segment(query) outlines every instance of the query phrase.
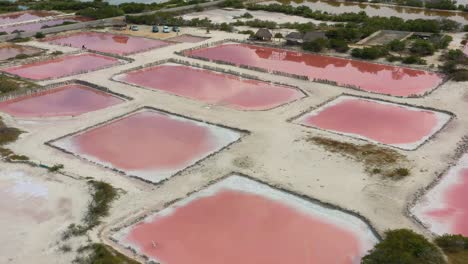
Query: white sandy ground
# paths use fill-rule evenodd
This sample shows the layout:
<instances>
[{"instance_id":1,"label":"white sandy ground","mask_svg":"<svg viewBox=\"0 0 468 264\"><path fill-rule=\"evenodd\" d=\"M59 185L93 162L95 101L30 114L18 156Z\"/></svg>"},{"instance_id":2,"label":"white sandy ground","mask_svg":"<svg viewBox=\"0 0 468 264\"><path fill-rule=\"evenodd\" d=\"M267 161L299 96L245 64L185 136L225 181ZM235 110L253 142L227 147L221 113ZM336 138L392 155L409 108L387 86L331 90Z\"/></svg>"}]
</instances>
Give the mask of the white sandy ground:
<instances>
[{"instance_id":1,"label":"white sandy ground","mask_svg":"<svg viewBox=\"0 0 468 264\"><path fill-rule=\"evenodd\" d=\"M161 217L165 217L174 213L179 208L187 205L200 198L212 196L223 190L232 190L254 194L279 202L307 215L343 229L353 234L360 243L359 247L363 255L375 245L378 241L368 226L361 220L356 217L337 210L329 209L298 197L281 191L239 175L233 175L227 178L191 195L188 197L144 219L143 222L149 223ZM141 249L136 245L126 240L126 238L134 226L130 226L121 230L114 235L114 239L118 240L123 246L132 248L141 254ZM159 263L159 259L149 258L155 261ZM352 263L359 263L359 259L357 259Z\"/></svg>"},{"instance_id":2,"label":"white sandy ground","mask_svg":"<svg viewBox=\"0 0 468 264\"><path fill-rule=\"evenodd\" d=\"M468 154L465 154L459 161L456 166L451 168L443 177L439 183L422 197L420 201L410 211L433 232L436 234L440 235L454 232L453 226L456 219L447 219L447 222L441 222L425 215L428 212L435 210L442 210L448 208L444 201L448 190L454 186L463 182L463 177L461 171L468 168Z\"/></svg>"},{"instance_id":3,"label":"white sandy ground","mask_svg":"<svg viewBox=\"0 0 468 264\"><path fill-rule=\"evenodd\" d=\"M176 167L163 169L161 168L151 168L139 170L127 170L116 167L114 164L89 154L83 152L80 147L76 142L76 137L97 128L93 128L82 132L59 140L52 143L53 145L71 152L80 156L87 160L97 163L109 168L114 168L123 172L128 175L136 176L149 181L155 183L165 180L187 167L192 165L207 156L216 152L240 138L242 134L236 131L189 119L149 109L145 109L137 112L138 113L153 113L168 116L170 119L181 122L188 122L196 126L205 128L210 132L212 144L216 146L212 151L208 152L192 157L192 159ZM121 118L123 119L135 115L136 113L131 114ZM111 123L117 122L122 119L111 121ZM154 150L158 152L160 150ZM106 124L101 125L105 126Z\"/></svg>"},{"instance_id":4,"label":"white sandy ground","mask_svg":"<svg viewBox=\"0 0 468 264\"><path fill-rule=\"evenodd\" d=\"M263 11L253 11L245 9L233 9L228 8L224 9L213 9L197 12L186 14L182 16L185 20L190 20L196 18L202 19L207 18L214 23L229 23L234 22L238 20L245 21L257 19L267 21L271 21L280 24L289 22L290 23L308 23L310 22L316 24L324 23L325 24L334 24L334 22L328 22L311 19L298 16L286 15L287 14L269 12ZM241 18L234 18L241 16L246 13L249 13L254 17L249 19Z\"/></svg>"},{"instance_id":5,"label":"white sandy ground","mask_svg":"<svg viewBox=\"0 0 468 264\"><path fill-rule=\"evenodd\" d=\"M391 146L399 148L406 150L413 150L421 145L429 138L434 134L438 132L450 119L450 115L440 112L432 111L403 105L399 105L387 102L375 100L371 100L352 96L340 96L334 100L325 104L319 108L316 109L302 116L295 121L295 123L302 124L307 126L316 127L312 125L309 125L305 122L308 117L319 115L322 111L345 101L354 100L360 100L379 103L382 104L400 107L406 109L410 111L419 111L430 112L434 114L436 118L437 122L435 126L431 129L430 133L421 137L418 141L401 144L386 144L355 133L349 133L340 131L330 130L340 134L358 138L362 139L378 144L382 144Z\"/></svg>"},{"instance_id":6,"label":"white sandy ground","mask_svg":"<svg viewBox=\"0 0 468 264\"><path fill-rule=\"evenodd\" d=\"M69 224L80 221L89 197L85 181L80 181L61 175L49 174L46 170L37 168L35 169L25 165L17 165L0 163L0 194L2 198L0 205L2 213L0 219L0 263L71 263L73 255L60 252L58 248L61 234Z\"/></svg>"},{"instance_id":7,"label":"white sandy ground","mask_svg":"<svg viewBox=\"0 0 468 264\"><path fill-rule=\"evenodd\" d=\"M468 132L468 83L447 82L425 98L395 98L279 76L185 58L188 61L235 70L243 73L254 74L266 80L281 82L297 86L307 93L308 97L269 111L240 111L220 106L214 106L158 91L149 91L109 80L114 75L128 69L170 57L178 57L172 52L219 40L237 37L244 40L247 36L213 31L207 35L213 38L200 43L186 43L174 45L131 56L135 62L97 71L40 83L45 84L74 79L80 79L106 87L116 92L132 96L134 100L73 118L67 117L51 122L27 122L1 114L7 124L18 127L27 132L16 142L8 146L16 152L47 164L64 163L66 173L104 180L126 191L115 203L103 226L94 232L91 237L93 241L102 241L115 246L123 252L132 256L131 252L124 250L108 239L111 229L146 212L163 209L165 203L177 198L183 198L189 192L199 189L209 182L232 172L239 172L288 189L295 192L317 198L360 213L369 219L379 232L395 228L410 228L430 236L430 233L405 215L407 206L416 191L430 184L451 162L457 144ZM208 158L159 186L155 186L118 174L79 159L43 144L48 141L135 110L142 106L150 106L227 126L249 130L251 134L219 153ZM412 161L411 176L399 181L386 180L376 176L368 176L361 164L337 154L327 152L320 147L302 140L308 136L324 136L341 141L362 144L360 140L305 127L285 121L343 93L361 95L447 110L455 113L457 117L449 122L447 126L433 138L415 151L400 151ZM184 32L207 37L204 30L183 28ZM38 259L37 264L48 264L52 262ZM25 253L34 245L24 246ZM7 239L13 242L18 239L13 236ZM33 257L36 253L22 254ZM55 45L53 49L63 49ZM39 43L31 42L33 46Z\"/></svg>"}]
</instances>

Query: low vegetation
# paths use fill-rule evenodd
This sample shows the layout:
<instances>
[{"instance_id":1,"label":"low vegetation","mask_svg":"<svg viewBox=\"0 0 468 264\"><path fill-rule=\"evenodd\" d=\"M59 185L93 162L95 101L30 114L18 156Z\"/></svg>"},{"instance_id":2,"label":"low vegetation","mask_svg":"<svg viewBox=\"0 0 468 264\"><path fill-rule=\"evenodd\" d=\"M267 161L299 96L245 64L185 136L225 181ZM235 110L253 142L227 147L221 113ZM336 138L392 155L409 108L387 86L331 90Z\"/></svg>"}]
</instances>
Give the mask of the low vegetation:
<instances>
[{"instance_id":1,"label":"low vegetation","mask_svg":"<svg viewBox=\"0 0 468 264\"><path fill-rule=\"evenodd\" d=\"M87 245L79 248L77 252L81 254L72 263L79 264L140 264L140 262L135 261L116 251L110 247L106 245L98 243Z\"/></svg>"},{"instance_id":2,"label":"low vegetation","mask_svg":"<svg viewBox=\"0 0 468 264\"><path fill-rule=\"evenodd\" d=\"M63 169L64 167L64 165L62 164L56 164L48 168L48 171L51 172L57 172Z\"/></svg>"},{"instance_id":3,"label":"low vegetation","mask_svg":"<svg viewBox=\"0 0 468 264\"><path fill-rule=\"evenodd\" d=\"M8 160L28 160L27 156L13 154L15 153L9 149L4 147L5 145L13 142L17 140L22 131L16 128L10 127L8 127L2 120L0 116L0 157L6 158Z\"/></svg>"},{"instance_id":4,"label":"low vegetation","mask_svg":"<svg viewBox=\"0 0 468 264\"><path fill-rule=\"evenodd\" d=\"M117 198L118 194L116 189L106 182L90 180L89 182L89 186L91 193L91 199L88 205L87 210L83 219L83 223L78 225L76 224L71 224L68 228L63 234L63 238L67 239L73 236L78 236L83 235L87 232L95 227L100 224L100 219L108 215L112 201Z\"/></svg>"},{"instance_id":5,"label":"low vegetation","mask_svg":"<svg viewBox=\"0 0 468 264\"><path fill-rule=\"evenodd\" d=\"M378 146L371 144L358 145L350 143L342 142L323 137L314 136L306 139L306 141L319 145L326 150L334 153L338 153L344 156L363 163L366 172L372 175L380 175L394 179L400 179L410 175L410 170L402 166L407 165L409 162L406 157L395 150Z\"/></svg>"},{"instance_id":6,"label":"low vegetation","mask_svg":"<svg viewBox=\"0 0 468 264\"><path fill-rule=\"evenodd\" d=\"M441 250L435 245L422 236L408 229L400 229L396 230L388 231L384 233L384 239L373 248L361 261L362 264L423 264L445 264L447 263Z\"/></svg>"},{"instance_id":7,"label":"low vegetation","mask_svg":"<svg viewBox=\"0 0 468 264\"><path fill-rule=\"evenodd\" d=\"M442 66L440 66L440 70L450 77L454 81L468 81L468 70L466 66L468 65L468 58L461 50L457 49L458 50L450 50L441 57L444 62Z\"/></svg>"},{"instance_id":8,"label":"low vegetation","mask_svg":"<svg viewBox=\"0 0 468 264\"><path fill-rule=\"evenodd\" d=\"M450 264L463 264L468 263L468 237L464 237L461 235L449 235L447 234L436 238L434 242L443 250L445 254L448 258Z\"/></svg>"}]
</instances>

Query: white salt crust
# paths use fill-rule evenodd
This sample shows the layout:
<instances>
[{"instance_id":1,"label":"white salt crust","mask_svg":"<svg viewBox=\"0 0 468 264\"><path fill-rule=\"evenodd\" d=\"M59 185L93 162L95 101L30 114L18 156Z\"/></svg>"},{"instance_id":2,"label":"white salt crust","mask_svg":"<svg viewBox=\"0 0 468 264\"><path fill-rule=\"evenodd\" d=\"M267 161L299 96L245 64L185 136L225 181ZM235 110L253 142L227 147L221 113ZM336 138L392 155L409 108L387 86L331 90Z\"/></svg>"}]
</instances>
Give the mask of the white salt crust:
<instances>
[{"instance_id":1,"label":"white salt crust","mask_svg":"<svg viewBox=\"0 0 468 264\"><path fill-rule=\"evenodd\" d=\"M0 171L0 179L3 181L9 181L14 182L14 185L9 189L7 191L19 197L24 196L35 197L37 198L42 197L46 198L49 192L46 185L35 182L22 171Z\"/></svg>"},{"instance_id":2,"label":"white salt crust","mask_svg":"<svg viewBox=\"0 0 468 264\"><path fill-rule=\"evenodd\" d=\"M142 223L149 223L163 217L169 216L179 208L187 205L195 200L205 197L212 196L223 190L230 190L255 194L286 205L310 216L351 232L357 237L360 243L361 255L354 258L353 263L360 263L361 257L377 243L378 239L367 224L357 217L342 211L335 209L329 209L319 204L308 201L299 197L268 186L258 182L239 175L233 175L195 193L184 199L175 203L168 207L147 217L141 222L135 224L122 229L112 236L122 245L133 249L138 253L142 254L139 246L126 240L126 238L133 228L135 226ZM158 259L149 258L154 261L160 262Z\"/></svg>"},{"instance_id":3,"label":"white salt crust","mask_svg":"<svg viewBox=\"0 0 468 264\"><path fill-rule=\"evenodd\" d=\"M399 148L406 150L413 150L417 148L421 145L433 135L443 128L446 123L451 119L450 115L440 112L423 109L416 107L412 107L404 105L377 100L345 95L342 95L335 99L308 113L300 117L293 122L310 127L317 128L326 131L332 131L335 133L365 140L370 142L387 145ZM328 108L348 100L355 100L368 101L376 103L390 105L408 109L412 111L421 111L430 112L434 114L437 120L437 124L431 129L431 132L424 136L419 140L411 143L399 144L388 144L380 142L358 134L352 133L348 133L340 131L330 129L326 129L318 127L305 123L306 119L310 117L319 115L323 111Z\"/></svg>"},{"instance_id":4,"label":"white salt crust","mask_svg":"<svg viewBox=\"0 0 468 264\"><path fill-rule=\"evenodd\" d=\"M154 113L166 116L174 120L185 122L189 122L197 126L205 127L211 132L213 143L217 146L213 151L205 153L201 155L195 156L184 164L170 169L161 169L129 170L120 169L113 164L100 159L94 156L85 154L81 151L80 147L75 141L76 137L89 131L95 129L95 128L78 133L59 140L52 143L51 145L64 149L77 155L88 161L94 162L110 169L116 169L123 172L128 175L135 176L154 183L157 183L169 178L180 171L210 155L219 151L227 145L236 141L241 137L241 133L228 129L178 116L150 109L144 109L139 111L102 125L100 127L116 122L122 119L130 117L141 112Z\"/></svg>"}]
</instances>

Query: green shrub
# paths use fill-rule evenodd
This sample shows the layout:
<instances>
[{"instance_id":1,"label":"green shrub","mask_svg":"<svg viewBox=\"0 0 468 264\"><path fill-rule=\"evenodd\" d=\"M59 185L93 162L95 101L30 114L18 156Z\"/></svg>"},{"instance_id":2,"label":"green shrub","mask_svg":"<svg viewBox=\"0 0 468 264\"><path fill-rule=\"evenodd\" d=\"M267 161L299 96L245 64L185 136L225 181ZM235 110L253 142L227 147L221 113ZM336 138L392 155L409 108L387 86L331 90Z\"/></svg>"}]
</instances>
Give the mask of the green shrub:
<instances>
[{"instance_id":1,"label":"green shrub","mask_svg":"<svg viewBox=\"0 0 468 264\"><path fill-rule=\"evenodd\" d=\"M308 51L319 52L328 47L328 40L323 38L319 38L313 41L303 43L303 49Z\"/></svg>"},{"instance_id":2,"label":"green shrub","mask_svg":"<svg viewBox=\"0 0 468 264\"><path fill-rule=\"evenodd\" d=\"M62 164L57 164L53 165L54 166L48 168L49 172L55 172L59 171L64 168L64 165Z\"/></svg>"},{"instance_id":3,"label":"green shrub","mask_svg":"<svg viewBox=\"0 0 468 264\"><path fill-rule=\"evenodd\" d=\"M468 24L467 24L463 26L463 30L464 32L468 32Z\"/></svg>"},{"instance_id":4,"label":"green shrub","mask_svg":"<svg viewBox=\"0 0 468 264\"><path fill-rule=\"evenodd\" d=\"M464 81L468 81L468 70L459 70L455 72L451 75L453 81L461 82Z\"/></svg>"},{"instance_id":5,"label":"green shrub","mask_svg":"<svg viewBox=\"0 0 468 264\"><path fill-rule=\"evenodd\" d=\"M370 60L374 60L378 58L382 57L388 54L387 50L385 48L375 46L377 47L365 47L361 49L357 48L353 49L351 53L352 56L356 58L366 59Z\"/></svg>"},{"instance_id":6,"label":"green shrub","mask_svg":"<svg viewBox=\"0 0 468 264\"><path fill-rule=\"evenodd\" d=\"M461 235L456 235L446 234L436 238L434 242L446 252L454 253L462 251L468 249L468 237L464 237Z\"/></svg>"},{"instance_id":7,"label":"green shrub","mask_svg":"<svg viewBox=\"0 0 468 264\"><path fill-rule=\"evenodd\" d=\"M389 50L397 52L405 50L406 45L405 42L400 41L395 39L396 40L393 40L386 45Z\"/></svg>"},{"instance_id":8,"label":"green shrub","mask_svg":"<svg viewBox=\"0 0 468 264\"><path fill-rule=\"evenodd\" d=\"M442 253L438 248L424 237L408 229L399 229L385 232L384 239L373 248L362 260L361 264L441 264L447 264Z\"/></svg>"},{"instance_id":9,"label":"green shrub","mask_svg":"<svg viewBox=\"0 0 468 264\"><path fill-rule=\"evenodd\" d=\"M329 44L330 48L331 48L338 52L344 53L348 51L349 49L349 47L346 41L345 40L335 39L331 39L329 42Z\"/></svg>"},{"instance_id":10,"label":"green shrub","mask_svg":"<svg viewBox=\"0 0 468 264\"><path fill-rule=\"evenodd\" d=\"M403 58L402 62L406 64L414 64L425 65L426 63L427 62L423 59L416 56L410 55L412 56L408 56L404 58Z\"/></svg>"},{"instance_id":11,"label":"green shrub","mask_svg":"<svg viewBox=\"0 0 468 264\"><path fill-rule=\"evenodd\" d=\"M421 40L419 39L414 41L410 49L411 53L416 54L414 55L426 56L434 54L435 50L435 48L431 42L426 40Z\"/></svg>"},{"instance_id":12,"label":"green shrub","mask_svg":"<svg viewBox=\"0 0 468 264\"><path fill-rule=\"evenodd\" d=\"M35 37L35 38L40 39L44 38L45 36L45 34L41 32L36 32Z\"/></svg>"}]
</instances>

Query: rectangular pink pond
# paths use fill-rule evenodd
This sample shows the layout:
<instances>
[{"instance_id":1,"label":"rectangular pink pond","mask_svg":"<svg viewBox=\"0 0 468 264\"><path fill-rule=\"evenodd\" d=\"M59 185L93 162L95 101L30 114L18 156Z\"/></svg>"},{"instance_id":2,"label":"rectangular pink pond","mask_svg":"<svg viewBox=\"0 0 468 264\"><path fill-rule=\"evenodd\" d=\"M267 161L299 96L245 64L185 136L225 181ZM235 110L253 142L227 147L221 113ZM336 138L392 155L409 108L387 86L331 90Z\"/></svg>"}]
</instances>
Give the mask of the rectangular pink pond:
<instances>
[{"instance_id":1,"label":"rectangular pink pond","mask_svg":"<svg viewBox=\"0 0 468 264\"><path fill-rule=\"evenodd\" d=\"M273 108L300 98L305 97L302 92L293 88L281 86L255 80L243 79L239 77L187 66L175 64L163 64L119 75L114 77L115 80L155 90L159 90L173 94L205 102L211 104L222 105L241 110L263 110Z\"/></svg>"},{"instance_id":2,"label":"rectangular pink pond","mask_svg":"<svg viewBox=\"0 0 468 264\"><path fill-rule=\"evenodd\" d=\"M34 80L45 80L55 78L59 78L72 75L84 73L120 64L122 62L116 58L90 53L84 53L76 55L67 55L56 58L13 67L2 69L3 72Z\"/></svg>"},{"instance_id":3,"label":"rectangular pink pond","mask_svg":"<svg viewBox=\"0 0 468 264\"><path fill-rule=\"evenodd\" d=\"M0 46L0 61L6 60L14 58L18 55L22 54L27 55L33 55L42 52L42 51L43 50L32 47L28 47L19 45L15 45L11 44L13 45L6 45Z\"/></svg>"},{"instance_id":4,"label":"rectangular pink pond","mask_svg":"<svg viewBox=\"0 0 468 264\"><path fill-rule=\"evenodd\" d=\"M0 111L4 112L16 117L42 117L65 116L73 116L105 108L123 102L123 100L110 94L101 91L81 84L64 85L59 87L6 101L0 102Z\"/></svg>"},{"instance_id":5,"label":"rectangular pink pond","mask_svg":"<svg viewBox=\"0 0 468 264\"><path fill-rule=\"evenodd\" d=\"M85 159L109 168L116 169L130 176L135 176L155 183L168 178L180 171L208 156L219 151L226 146L236 141L241 137L241 133L233 130L150 109L144 109L124 117L85 131L54 141L52 145L73 153Z\"/></svg>"},{"instance_id":6,"label":"rectangular pink pond","mask_svg":"<svg viewBox=\"0 0 468 264\"><path fill-rule=\"evenodd\" d=\"M98 32L82 32L73 34L48 38L43 41L58 45L70 45L76 48L82 48L83 45L88 49L108 53L123 55L131 54L145 51L170 45L170 43L164 41L139 37L135 37L129 36Z\"/></svg>"},{"instance_id":7,"label":"rectangular pink pond","mask_svg":"<svg viewBox=\"0 0 468 264\"><path fill-rule=\"evenodd\" d=\"M59 18L57 19L45 20L37 22L19 24L15 25L0 27L0 32L14 33L15 31L26 32L34 31L38 31L44 28L56 26L63 24L65 22L78 22L82 20L78 18L71 18L63 19Z\"/></svg>"},{"instance_id":8,"label":"rectangular pink pond","mask_svg":"<svg viewBox=\"0 0 468 264\"><path fill-rule=\"evenodd\" d=\"M294 122L300 123L299 124L367 140L373 142L385 144L400 148L407 150L411 150L415 149L421 145L430 137L442 128L451 118L449 114L396 104L350 96L341 96L336 99L302 116Z\"/></svg>"},{"instance_id":9,"label":"rectangular pink pond","mask_svg":"<svg viewBox=\"0 0 468 264\"><path fill-rule=\"evenodd\" d=\"M176 42L187 43L196 43L204 41L210 38L208 37L202 37L185 34L182 35L178 36L177 36L167 39L168 40Z\"/></svg>"},{"instance_id":10,"label":"rectangular pink pond","mask_svg":"<svg viewBox=\"0 0 468 264\"><path fill-rule=\"evenodd\" d=\"M55 15L57 14L53 12L41 11L25 11L23 12L17 12L6 14L0 15L0 25L16 23L30 21L40 19L46 17Z\"/></svg>"},{"instance_id":11,"label":"rectangular pink pond","mask_svg":"<svg viewBox=\"0 0 468 264\"><path fill-rule=\"evenodd\" d=\"M344 212L324 207L318 204L281 191L242 176L232 175L166 208L147 217L142 221L119 231L114 237L121 245L128 247L158 263L167 264L240 264L301 264L324 263L359 264L361 258L378 240L367 224L360 219Z\"/></svg>"},{"instance_id":12,"label":"rectangular pink pond","mask_svg":"<svg viewBox=\"0 0 468 264\"><path fill-rule=\"evenodd\" d=\"M428 227L433 232L440 235L447 234L460 234L468 237L468 154L465 154L459 161L456 166L451 168L435 187L428 191L418 202L412 210L416 217Z\"/></svg>"},{"instance_id":13,"label":"rectangular pink pond","mask_svg":"<svg viewBox=\"0 0 468 264\"><path fill-rule=\"evenodd\" d=\"M233 63L239 65L246 65L266 69L270 71L276 71L310 77L309 79L319 79L333 81L342 86L350 85L369 92L400 96L421 95L432 90L442 83L443 77L439 74L426 71L379 64L347 59L298 52L281 49L258 46L246 44L223 44L217 46L190 51L186 52L186 55L202 57L212 60L218 60Z\"/></svg>"}]
</instances>

